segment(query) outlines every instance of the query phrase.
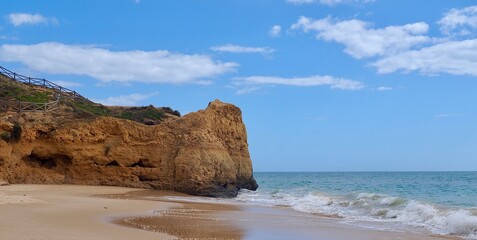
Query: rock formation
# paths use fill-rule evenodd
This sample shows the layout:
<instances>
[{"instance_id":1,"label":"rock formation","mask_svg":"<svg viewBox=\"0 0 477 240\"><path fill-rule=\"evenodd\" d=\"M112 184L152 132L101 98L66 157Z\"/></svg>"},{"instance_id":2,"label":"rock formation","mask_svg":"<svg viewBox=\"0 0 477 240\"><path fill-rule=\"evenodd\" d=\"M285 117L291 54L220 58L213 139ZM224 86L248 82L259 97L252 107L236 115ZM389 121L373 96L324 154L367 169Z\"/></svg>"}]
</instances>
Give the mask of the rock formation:
<instances>
[{"instance_id":1,"label":"rock formation","mask_svg":"<svg viewBox=\"0 0 477 240\"><path fill-rule=\"evenodd\" d=\"M9 115L0 112L0 133L12 131L14 121L18 122L22 129L21 139L17 142L0 140L0 178L12 183L71 184L108 185L155 189L173 190L196 195L234 197L241 188L255 190L257 186L252 174L252 165L248 150L246 130L241 118L241 111L238 107L215 100L206 109L177 118L171 118L158 125L148 126L128 120L106 117L79 119L64 121L49 113L22 113Z\"/></svg>"}]
</instances>

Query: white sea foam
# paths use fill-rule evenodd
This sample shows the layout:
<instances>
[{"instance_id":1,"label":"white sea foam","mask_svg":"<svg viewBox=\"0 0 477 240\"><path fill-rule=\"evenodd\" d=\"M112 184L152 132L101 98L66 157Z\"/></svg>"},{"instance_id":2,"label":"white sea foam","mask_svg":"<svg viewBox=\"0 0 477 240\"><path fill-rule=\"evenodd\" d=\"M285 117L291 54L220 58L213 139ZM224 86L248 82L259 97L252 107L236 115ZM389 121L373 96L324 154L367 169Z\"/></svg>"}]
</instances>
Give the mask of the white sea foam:
<instances>
[{"instance_id":1,"label":"white sea foam","mask_svg":"<svg viewBox=\"0 0 477 240\"><path fill-rule=\"evenodd\" d=\"M407 226L416 227L423 227L437 234L447 234L458 235L470 239L477 239L477 215L470 209L454 209L446 208L435 205L414 200L407 200L399 197L370 193L361 193L344 196L340 196L330 195L318 192L288 191L281 190L270 192L255 192L243 190L236 199L190 198L180 200L191 200L195 201L235 203L268 206L282 206L289 207L297 211L315 214L332 215L341 217L345 219L357 222L362 221L378 221L382 223L390 222L394 225L397 223Z\"/></svg>"}]
</instances>

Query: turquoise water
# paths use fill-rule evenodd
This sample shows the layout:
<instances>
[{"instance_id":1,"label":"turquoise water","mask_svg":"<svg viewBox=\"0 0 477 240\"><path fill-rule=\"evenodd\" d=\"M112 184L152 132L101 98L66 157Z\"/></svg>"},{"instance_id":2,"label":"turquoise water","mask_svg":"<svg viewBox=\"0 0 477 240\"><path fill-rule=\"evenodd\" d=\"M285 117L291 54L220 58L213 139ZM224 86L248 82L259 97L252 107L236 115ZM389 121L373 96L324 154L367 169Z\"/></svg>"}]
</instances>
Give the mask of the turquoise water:
<instances>
[{"instance_id":1,"label":"turquoise water","mask_svg":"<svg viewBox=\"0 0 477 240\"><path fill-rule=\"evenodd\" d=\"M369 193L381 194L422 201L452 207L477 208L477 172L320 172L316 173L255 173L254 175L260 187L259 191L263 192L280 191L293 191L305 193L315 191L335 195L341 195L345 196L350 194Z\"/></svg>"},{"instance_id":2,"label":"turquoise water","mask_svg":"<svg viewBox=\"0 0 477 240\"><path fill-rule=\"evenodd\" d=\"M447 234L460 236L469 239L477 239L477 172L317 172L312 173L255 173L254 175L260 187L256 192L243 190L233 202L271 206L288 207L298 211L322 215L338 216L348 221L377 223L381 225L388 222L390 227L398 224L403 227L424 228L436 234Z\"/></svg>"},{"instance_id":3,"label":"turquoise water","mask_svg":"<svg viewBox=\"0 0 477 240\"><path fill-rule=\"evenodd\" d=\"M306 213L338 217L347 223L379 229L401 231L418 231L425 230L437 234L457 236L467 239L477 239L477 172L322 172L300 173L260 173L253 173L259 185L258 191L241 190L235 199L226 199L200 198L196 201L221 202L232 204L242 204L287 208Z\"/></svg>"}]
</instances>

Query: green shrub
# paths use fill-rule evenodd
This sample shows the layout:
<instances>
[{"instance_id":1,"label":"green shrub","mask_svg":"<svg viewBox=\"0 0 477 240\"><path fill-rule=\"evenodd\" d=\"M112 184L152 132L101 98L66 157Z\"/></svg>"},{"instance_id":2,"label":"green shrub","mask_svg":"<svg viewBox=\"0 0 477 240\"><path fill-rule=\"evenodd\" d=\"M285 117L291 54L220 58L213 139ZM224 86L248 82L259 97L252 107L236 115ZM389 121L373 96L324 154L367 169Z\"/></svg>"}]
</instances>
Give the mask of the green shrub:
<instances>
[{"instance_id":1,"label":"green shrub","mask_svg":"<svg viewBox=\"0 0 477 240\"><path fill-rule=\"evenodd\" d=\"M148 107L148 109L143 112L142 111L143 117L143 118L147 118L157 120L162 120L165 116L163 111L156 109L153 107Z\"/></svg>"},{"instance_id":2,"label":"green shrub","mask_svg":"<svg viewBox=\"0 0 477 240\"><path fill-rule=\"evenodd\" d=\"M87 101L75 101L77 102L73 102L74 107L77 112L86 112L91 114L94 116L109 116L110 114L110 110L105 107L105 106L91 102Z\"/></svg>"},{"instance_id":3,"label":"green shrub","mask_svg":"<svg viewBox=\"0 0 477 240\"><path fill-rule=\"evenodd\" d=\"M180 117L181 117L181 115L179 111L177 110L173 110L172 108L168 107L164 107L162 108L164 112Z\"/></svg>"},{"instance_id":4,"label":"green shrub","mask_svg":"<svg viewBox=\"0 0 477 240\"><path fill-rule=\"evenodd\" d=\"M36 92L26 95L21 95L17 97L18 100L26 102L44 103L49 102L50 95L48 93L40 92Z\"/></svg>"},{"instance_id":5,"label":"green shrub","mask_svg":"<svg viewBox=\"0 0 477 240\"><path fill-rule=\"evenodd\" d=\"M9 136L11 136L11 140L18 142L21 138L22 132L22 127L18 124L20 123L15 123L12 129L11 135Z\"/></svg>"},{"instance_id":6,"label":"green shrub","mask_svg":"<svg viewBox=\"0 0 477 240\"><path fill-rule=\"evenodd\" d=\"M130 112L124 112L120 114L119 117L120 118L132 120L134 119L134 115Z\"/></svg>"},{"instance_id":7,"label":"green shrub","mask_svg":"<svg viewBox=\"0 0 477 240\"><path fill-rule=\"evenodd\" d=\"M2 79L0 77L0 98L15 98L20 95L25 94L27 94L27 91L18 83L14 82L10 80Z\"/></svg>"},{"instance_id":8,"label":"green shrub","mask_svg":"<svg viewBox=\"0 0 477 240\"><path fill-rule=\"evenodd\" d=\"M178 117L181 117L181 113L177 110L174 110L172 114Z\"/></svg>"},{"instance_id":9,"label":"green shrub","mask_svg":"<svg viewBox=\"0 0 477 240\"><path fill-rule=\"evenodd\" d=\"M133 107L129 108L123 110L117 117L134 121L139 122L144 122L145 119L148 119L156 121L160 121L164 119L165 118L165 114L163 110L158 108L156 108L152 105L148 105L150 106L137 107Z\"/></svg>"},{"instance_id":10,"label":"green shrub","mask_svg":"<svg viewBox=\"0 0 477 240\"><path fill-rule=\"evenodd\" d=\"M0 138L6 142L7 142L7 143L11 141L11 138L10 133L6 132L2 132L4 133L0 134Z\"/></svg>"}]
</instances>

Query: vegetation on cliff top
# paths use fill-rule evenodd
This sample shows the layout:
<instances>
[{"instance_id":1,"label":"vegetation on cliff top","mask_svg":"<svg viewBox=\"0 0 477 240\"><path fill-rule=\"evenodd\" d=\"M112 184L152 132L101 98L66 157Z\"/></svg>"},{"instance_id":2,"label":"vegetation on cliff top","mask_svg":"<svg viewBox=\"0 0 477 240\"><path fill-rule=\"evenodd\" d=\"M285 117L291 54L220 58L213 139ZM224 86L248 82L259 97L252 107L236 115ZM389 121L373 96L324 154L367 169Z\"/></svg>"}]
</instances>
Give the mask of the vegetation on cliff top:
<instances>
[{"instance_id":1,"label":"vegetation on cliff top","mask_svg":"<svg viewBox=\"0 0 477 240\"><path fill-rule=\"evenodd\" d=\"M65 100L66 105L70 107L77 113L85 117L89 116L93 117L98 116L106 116L113 117L130 120L146 124L147 125L155 125L159 123L168 117L175 116L180 117L180 113L176 110L172 110L171 108L167 107L158 108L153 106L153 105L137 107L112 107L106 106L86 100L82 99L75 100Z\"/></svg>"},{"instance_id":2,"label":"vegetation on cliff top","mask_svg":"<svg viewBox=\"0 0 477 240\"><path fill-rule=\"evenodd\" d=\"M48 90L40 87L31 86L18 82L12 81L0 74L0 100L17 100L27 102L45 103L51 101L55 101L54 92Z\"/></svg>"},{"instance_id":3,"label":"vegetation on cliff top","mask_svg":"<svg viewBox=\"0 0 477 240\"><path fill-rule=\"evenodd\" d=\"M154 125L158 124L167 118L175 116L180 117L180 113L179 112L168 107L157 108L152 105L139 107L112 107L93 102L89 100L80 98L70 99L72 98L61 98L61 107L59 111L68 111L73 112L76 118L84 118L105 116L131 120L149 125ZM57 95L54 90L37 86L33 86L14 81L0 74L0 100L7 101L19 101L26 102L45 103L57 100Z\"/></svg>"}]
</instances>

